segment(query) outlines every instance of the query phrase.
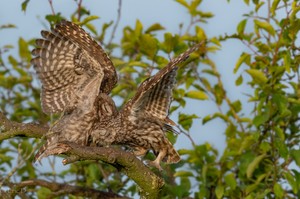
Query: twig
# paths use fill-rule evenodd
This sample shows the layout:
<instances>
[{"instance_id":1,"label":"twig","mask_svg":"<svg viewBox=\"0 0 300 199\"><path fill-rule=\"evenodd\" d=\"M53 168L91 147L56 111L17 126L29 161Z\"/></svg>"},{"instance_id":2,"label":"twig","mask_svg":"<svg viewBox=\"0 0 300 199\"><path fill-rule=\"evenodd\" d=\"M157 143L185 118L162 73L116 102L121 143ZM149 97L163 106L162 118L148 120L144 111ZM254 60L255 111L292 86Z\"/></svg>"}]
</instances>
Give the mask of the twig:
<instances>
[{"instance_id":1,"label":"twig","mask_svg":"<svg viewBox=\"0 0 300 199\"><path fill-rule=\"evenodd\" d=\"M53 5L52 0L48 0L48 2L49 2L52 13L52 15L55 15L55 13Z\"/></svg>"},{"instance_id":2,"label":"twig","mask_svg":"<svg viewBox=\"0 0 300 199\"><path fill-rule=\"evenodd\" d=\"M117 27L118 27L121 16L121 10L122 4L122 0L119 0L118 7L117 15L117 19L112 31L111 37L108 43L108 46L111 44L113 39L114 39Z\"/></svg>"},{"instance_id":3,"label":"twig","mask_svg":"<svg viewBox=\"0 0 300 199\"><path fill-rule=\"evenodd\" d=\"M77 12L78 16L77 14L78 21L80 21L81 15L81 10L82 0L79 0L78 5L77 3L78 6L78 10Z\"/></svg>"}]
</instances>

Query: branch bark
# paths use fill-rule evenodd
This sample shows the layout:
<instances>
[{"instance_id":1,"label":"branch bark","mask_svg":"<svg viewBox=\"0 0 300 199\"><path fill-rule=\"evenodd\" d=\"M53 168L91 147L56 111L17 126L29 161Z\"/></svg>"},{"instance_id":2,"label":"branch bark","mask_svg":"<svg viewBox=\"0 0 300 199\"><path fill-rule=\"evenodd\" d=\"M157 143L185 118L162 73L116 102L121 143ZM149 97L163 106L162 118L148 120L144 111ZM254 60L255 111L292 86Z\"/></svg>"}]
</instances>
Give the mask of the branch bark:
<instances>
[{"instance_id":1,"label":"branch bark","mask_svg":"<svg viewBox=\"0 0 300 199\"><path fill-rule=\"evenodd\" d=\"M48 127L33 123L27 123L27 124L15 122L8 119L6 117L1 111L0 113L0 141L1 141L12 138L18 136L22 136L32 138L40 138L48 131L49 127Z\"/></svg>"},{"instance_id":2,"label":"branch bark","mask_svg":"<svg viewBox=\"0 0 300 199\"><path fill-rule=\"evenodd\" d=\"M63 143L69 145L70 149L66 154L71 155L63 161L64 164L68 164L74 162L78 160L100 160L105 162L111 164L123 172L130 178L136 182L141 189L141 198L154 199L159 198L159 194L160 190L164 184L164 181L153 172L131 153L123 150L119 148L111 147L92 147L80 146L76 144L72 143Z\"/></svg>"},{"instance_id":3,"label":"branch bark","mask_svg":"<svg viewBox=\"0 0 300 199\"><path fill-rule=\"evenodd\" d=\"M70 147L67 153L68 157L63 161L64 164L68 164L80 160L100 160L104 162L108 163L116 167L119 171L123 172L130 178L135 181L141 190L140 192L141 198L152 199L159 198L159 193L161 189L165 182L153 172L131 153L116 147L98 147L82 146L72 143L64 143ZM48 131L49 127L44 127L40 125L31 123L25 124L12 121L6 118L4 114L0 112L0 141L18 136L21 136L33 138L40 138ZM67 188L71 190L76 190L64 184L60 185L56 183L58 185L52 187L59 187L63 192L63 189ZM45 181L35 180L30 181L24 181L22 185L35 182L40 184L45 183ZM48 183L49 187L51 185Z\"/></svg>"}]
</instances>

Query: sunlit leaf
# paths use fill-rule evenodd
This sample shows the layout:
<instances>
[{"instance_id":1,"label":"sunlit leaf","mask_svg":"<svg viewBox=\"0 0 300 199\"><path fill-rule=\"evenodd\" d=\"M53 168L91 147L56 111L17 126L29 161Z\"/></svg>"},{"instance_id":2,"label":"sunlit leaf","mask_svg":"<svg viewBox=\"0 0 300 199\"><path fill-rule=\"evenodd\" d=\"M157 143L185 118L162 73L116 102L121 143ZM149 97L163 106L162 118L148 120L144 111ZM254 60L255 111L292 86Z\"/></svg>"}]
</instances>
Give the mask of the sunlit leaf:
<instances>
[{"instance_id":1,"label":"sunlit leaf","mask_svg":"<svg viewBox=\"0 0 300 199\"><path fill-rule=\"evenodd\" d=\"M190 7L188 3L187 4L186 0L176 0L176 2L180 3L182 5L187 8L189 8Z\"/></svg>"},{"instance_id":2,"label":"sunlit leaf","mask_svg":"<svg viewBox=\"0 0 300 199\"><path fill-rule=\"evenodd\" d=\"M277 9L278 5L280 1L281 0L273 0L271 8L271 11L272 15L275 15L275 13Z\"/></svg>"},{"instance_id":3,"label":"sunlit leaf","mask_svg":"<svg viewBox=\"0 0 300 199\"><path fill-rule=\"evenodd\" d=\"M297 194L295 193L297 193L299 189L296 181L293 175L288 171L284 173L284 176L285 178L288 182L292 189L293 193Z\"/></svg>"},{"instance_id":4,"label":"sunlit leaf","mask_svg":"<svg viewBox=\"0 0 300 199\"><path fill-rule=\"evenodd\" d=\"M294 159L296 164L300 167L300 150L293 149L292 151L291 149L291 155L293 159Z\"/></svg>"},{"instance_id":5,"label":"sunlit leaf","mask_svg":"<svg viewBox=\"0 0 300 199\"><path fill-rule=\"evenodd\" d=\"M242 84L243 82L243 76L241 75L236 79L235 83L237 87L238 86Z\"/></svg>"},{"instance_id":6,"label":"sunlit leaf","mask_svg":"<svg viewBox=\"0 0 300 199\"><path fill-rule=\"evenodd\" d=\"M274 191L275 195L279 198L282 198L284 195L284 191L282 187L280 186L282 185L280 185L276 182L274 186Z\"/></svg>"},{"instance_id":7,"label":"sunlit leaf","mask_svg":"<svg viewBox=\"0 0 300 199\"><path fill-rule=\"evenodd\" d=\"M259 70L253 69L249 69L245 71L252 77L253 81L259 84L263 84L267 82L268 79L267 78L263 72Z\"/></svg>"},{"instance_id":8,"label":"sunlit leaf","mask_svg":"<svg viewBox=\"0 0 300 199\"><path fill-rule=\"evenodd\" d=\"M218 199L222 198L224 194L224 186L222 185L217 185L215 192Z\"/></svg>"},{"instance_id":9,"label":"sunlit leaf","mask_svg":"<svg viewBox=\"0 0 300 199\"><path fill-rule=\"evenodd\" d=\"M199 91L194 90L190 91L189 91L184 95L189 98L201 100L205 100L209 98L208 97L203 91Z\"/></svg>"},{"instance_id":10,"label":"sunlit leaf","mask_svg":"<svg viewBox=\"0 0 300 199\"><path fill-rule=\"evenodd\" d=\"M157 23L156 23L152 25L148 28L147 29L145 32L145 33L149 34L155 31L164 30L165 29L161 24Z\"/></svg>"},{"instance_id":11,"label":"sunlit leaf","mask_svg":"<svg viewBox=\"0 0 300 199\"><path fill-rule=\"evenodd\" d=\"M176 177L191 177L195 175L190 171L178 171L173 175Z\"/></svg>"},{"instance_id":12,"label":"sunlit leaf","mask_svg":"<svg viewBox=\"0 0 300 199\"><path fill-rule=\"evenodd\" d=\"M243 63L244 63L248 65L250 64L250 62L251 56L247 53L242 53L242 54L239 58L234 68L234 72L235 74Z\"/></svg>"},{"instance_id":13,"label":"sunlit leaf","mask_svg":"<svg viewBox=\"0 0 300 199\"><path fill-rule=\"evenodd\" d=\"M275 31L273 27L269 23L264 21L254 20L255 25L259 28L262 29L263 29L269 33L269 34L273 36L275 35Z\"/></svg>"},{"instance_id":14,"label":"sunlit leaf","mask_svg":"<svg viewBox=\"0 0 300 199\"><path fill-rule=\"evenodd\" d=\"M260 163L266 156L266 154L263 154L258 156L249 164L246 172L247 178L251 178L253 174L253 173Z\"/></svg>"},{"instance_id":15,"label":"sunlit leaf","mask_svg":"<svg viewBox=\"0 0 300 199\"><path fill-rule=\"evenodd\" d=\"M186 114L181 114L183 113L179 114L179 119L178 123L186 130L189 130L191 127L193 123L193 120L199 118L197 115L193 114L190 115Z\"/></svg>"},{"instance_id":16,"label":"sunlit leaf","mask_svg":"<svg viewBox=\"0 0 300 199\"><path fill-rule=\"evenodd\" d=\"M225 179L226 184L230 186L229 187L233 190L236 188L237 184L235 177L233 173L229 173L231 174L227 174L224 179Z\"/></svg>"},{"instance_id":17,"label":"sunlit leaf","mask_svg":"<svg viewBox=\"0 0 300 199\"><path fill-rule=\"evenodd\" d=\"M89 22L100 18L99 16L91 15L92 16L88 16L82 20L79 24L80 26L81 24L81 26L86 24L89 23Z\"/></svg>"},{"instance_id":18,"label":"sunlit leaf","mask_svg":"<svg viewBox=\"0 0 300 199\"><path fill-rule=\"evenodd\" d=\"M237 30L238 34L243 34L244 32L245 27L247 23L247 19L242 20L239 24L238 23Z\"/></svg>"}]
</instances>

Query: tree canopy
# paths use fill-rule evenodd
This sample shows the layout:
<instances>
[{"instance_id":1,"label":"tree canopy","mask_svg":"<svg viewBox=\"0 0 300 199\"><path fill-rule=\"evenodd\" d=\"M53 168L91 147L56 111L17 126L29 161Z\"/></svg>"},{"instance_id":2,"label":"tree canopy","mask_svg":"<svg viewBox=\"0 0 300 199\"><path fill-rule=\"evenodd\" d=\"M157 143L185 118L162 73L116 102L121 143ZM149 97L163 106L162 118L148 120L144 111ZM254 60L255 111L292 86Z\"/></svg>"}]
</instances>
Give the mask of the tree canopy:
<instances>
[{"instance_id":1,"label":"tree canopy","mask_svg":"<svg viewBox=\"0 0 300 199\"><path fill-rule=\"evenodd\" d=\"M35 46L35 39L15 38L17 45L8 44L0 47L0 198L57 198L65 196L72 198L214 198L300 198L300 166L299 131L300 119L299 38L300 22L299 18L300 4L297 0L243 0L250 10L241 17L235 29L230 33L210 36L205 29L215 14L203 9L201 0L175 0L190 15L190 20L178 25L177 32L169 32L161 22L154 22L149 26L145 26L138 18L135 24L118 29L120 19L122 19L122 0L118 0L119 4L115 20L109 21L98 21L100 15L91 12L83 0L74 0L76 7L71 16L65 15L53 6L52 0L48 0L51 13L47 13L39 20L52 26L62 19L68 19L82 26L98 41L109 54L118 72L119 82L111 94L120 106L131 98L141 82L167 64L170 59L181 53L194 44L205 41L197 55L193 55L179 68L176 87L173 92L173 102L170 108L171 115L178 123L178 130L188 143L188 147L178 149L182 159L178 164L170 165L164 164L162 172L147 166L132 154L119 148L81 147L71 144L72 150L66 155L68 166L63 167L59 157L51 157L40 166L34 165L32 161L44 135L59 116L55 115L48 116L42 112L40 102L40 85L30 63L32 56L30 52ZM237 100L228 94L225 79L219 67L211 57L222 50L223 45L233 40L244 45L246 50L240 52L235 64L226 68L232 75L226 81L233 81L237 87L246 86L250 88L236 95L246 95L247 101ZM225 128L221 130L225 137L226 148L220 152L210 143L199 144L191 134L192 128L196 123L204 126L215 121L221 121ZM186 113L184 108L190 103L200 111L206 101L213 102L216 111L212 114ZM26 0L19 4L22 11L26 12L34 2ZM0 32L10 28L16 28L15 24L0 24ZM177 139L176 135L168 134L168 138L175 144ZM201 132L196 132L197 139L201 139ZM122 33L120 38L115 37L117 31ZM148 154L146 159L152 159L154 154ZM234 5L234 1L227 0L229 5Z\"/></svg>"}]
</instances>

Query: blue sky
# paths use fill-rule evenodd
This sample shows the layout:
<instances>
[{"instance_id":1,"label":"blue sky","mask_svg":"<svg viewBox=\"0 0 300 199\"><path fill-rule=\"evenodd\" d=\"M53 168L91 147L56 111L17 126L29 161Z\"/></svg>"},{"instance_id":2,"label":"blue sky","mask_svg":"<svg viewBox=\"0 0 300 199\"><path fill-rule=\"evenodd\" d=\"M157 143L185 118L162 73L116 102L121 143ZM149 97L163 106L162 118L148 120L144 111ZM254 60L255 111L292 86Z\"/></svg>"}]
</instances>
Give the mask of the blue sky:
<instances>
[{"instance_id":1,"label":"blue sky","mask_svg":"<svg viewBox=\"0 0 300 199\"><path fill-rule=\"evenodd\" d=\"M168 32L175 33L179 31L178 23L188 24L190 20L187 10L173 0L153 0L149 1L143 0L124 0L122 4L122 14L120 24L117 30L114 42L118 43L122 34L122 27L129 25L134 26L137 19L139 19L145 27L157 22L164 26ZM40 30L47 28L43 25L45 13L50 14L51 10L47 0L31 0L28 5L26 13L21 12L21 1L17 0L1 0L0 7L0 25L11 23L17 25L17 31L14 29L8 29L0 31L0 47L9 44L16 44L20 36L27 40L36 37L40 37ZM250 9L241 1L232 1L228 4L226 0L206 0L201 6L201 10L214 13L215 17L210 20L201 26L209 37L234 33L237 23L243 19L242 14L247 13ZM234 81L242 71L235 75L232 74L233 69L236 62L242 51L248 50L242 44L236 41L228 41L222 44L222 50L208 56L214 61L222 76L223 81L229 97L232 101L239 99L244 102L248 100L243 93L250 92L248 86L235 87ZM222 151L226 145L225 138L223 134L225 126L221 121L216 121L208 123L203 126L200 120L195 120L194 125L191 130L192 137L197 144L207 142L220 151ZM117 16L118 0L101 1L83 0L83 5L90 9L91 14L101 16L94 23L98 30L101 28L102 24L116 19ZM217 109L213 103L209 101L197 101L191 100L184 109L179 110L183 113L194 113L203 117L208 114L215 113ZM73 0L53 0L53 5L56 12L61 12L63 16L70 16L76 6ZM184 135L179 135L178 141L175 145L177 149L186 148L191 148L191 144ZM246 113L251 112L248 106Z\"/></svg>"}]
</instances>

